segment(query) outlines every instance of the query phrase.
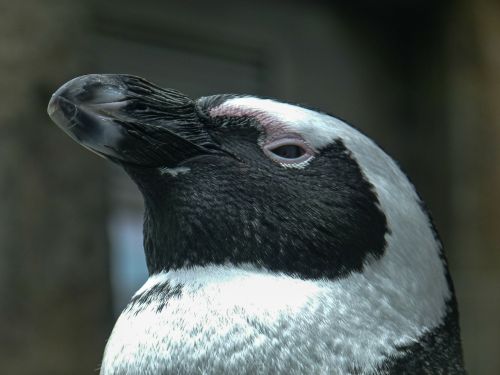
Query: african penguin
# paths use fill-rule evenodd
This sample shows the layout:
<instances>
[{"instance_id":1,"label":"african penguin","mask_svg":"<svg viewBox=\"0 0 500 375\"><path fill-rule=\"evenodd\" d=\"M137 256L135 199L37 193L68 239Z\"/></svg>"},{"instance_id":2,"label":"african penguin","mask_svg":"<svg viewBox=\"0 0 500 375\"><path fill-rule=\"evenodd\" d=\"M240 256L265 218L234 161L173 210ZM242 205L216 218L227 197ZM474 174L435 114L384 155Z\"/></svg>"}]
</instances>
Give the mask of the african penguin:
<instances>
[{"instance_id":1,"label":"african penguin","mask_svg":"<svg viewBox=\"0 0 500 375\"><path fill-rule=\"evenodd\" d=\"M155 374L464 374L456 300L443 252L432 223L411 183L395 162L370 139L335 117L299 106L253 96L218 95L192 100L177 91L160 88L136 76L107 74L79 76L56 90L47 109L53 121L82 146L122 166L140 188L145 200L144 247L150 277L119 317L106 347L101 368L101 375Z\"/></svg>"}]
</instances>

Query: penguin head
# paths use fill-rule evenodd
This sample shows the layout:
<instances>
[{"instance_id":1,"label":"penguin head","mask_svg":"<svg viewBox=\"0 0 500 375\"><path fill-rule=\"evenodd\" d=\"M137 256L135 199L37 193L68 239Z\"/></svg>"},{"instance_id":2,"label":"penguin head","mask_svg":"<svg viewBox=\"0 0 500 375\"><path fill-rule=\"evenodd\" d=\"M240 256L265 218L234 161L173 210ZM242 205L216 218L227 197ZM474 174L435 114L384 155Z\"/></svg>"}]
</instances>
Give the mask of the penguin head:
<instances>
[{"instance_id":1,"label":"penguin head","mask_svg":"<svg viewBox=\"0 0 500 375\"><path fill-rule=\"evenodd\" d=\"M337 277L353 271L361 271L364 262L382 255L386 245L387 221L374 188L346 143L345 137L351 134L335 133L335 127L342 122L324 114L267 99L245 96L219 95L192 100L176 91L161 89L140 78L122 75L90 75L73 79L55 93L49 105L49 112L56 123L73 138L89 149L123 166L140 188L146 201L145 244L148 266L151 272L188 265L232 263L247 263L273 270L309 277ZM351 128L341 125L344 133Z\"/></svg>"},{"instance_id":2,"label":"penguin head","mask_svg":"<svg viewBox=\"0 0 500 375\"><path fill-rule=\"evenodd\" d=\"M177 91L160 88L140 78L127 75L89 75L76 78L62 86L52 97L48 111L53 120L76 141L96 153L122 166L137 184L145 199L144 244L149 271L153 273L168 269L210 264L247 264L304 278L342 278L354 273L381 275L395 284L403 283L412 289L416 284L422 293L438 284L439 298L447 299L449 293L440 246L429 219L412 185L393 160L372 141L355 129L330 115L286 103L250 96L218 95L192 100Z\"/></svg>"}]
</instances>

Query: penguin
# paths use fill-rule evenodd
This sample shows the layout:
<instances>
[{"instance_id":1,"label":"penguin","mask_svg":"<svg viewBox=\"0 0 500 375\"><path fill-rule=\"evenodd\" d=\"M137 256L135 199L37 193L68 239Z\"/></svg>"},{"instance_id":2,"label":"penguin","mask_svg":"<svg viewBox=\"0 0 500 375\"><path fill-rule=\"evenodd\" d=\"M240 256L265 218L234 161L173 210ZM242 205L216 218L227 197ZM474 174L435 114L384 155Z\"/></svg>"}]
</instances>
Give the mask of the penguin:
<instances>
[{"instance_id":1,"label":"penguin","mask_svg":"<svg viewBox=\"0 0 500 375\"><path fill-rule=\"evenodd\" d=\"M119 317L106 346L100 371L101 375L178 374L465 374L455 293L440 240L424 205L411 182L391 157L359 131L331 115L305 107L250 95L213 95L193 100L178 91L161 88L137 76L114 74L95 74L77 77L56 90L49 103L48 112L53 121L74 140L95 153L123 167L140 189L145 203L144 226L144 247L149 277Z\"/></svg>"}]
</instances>

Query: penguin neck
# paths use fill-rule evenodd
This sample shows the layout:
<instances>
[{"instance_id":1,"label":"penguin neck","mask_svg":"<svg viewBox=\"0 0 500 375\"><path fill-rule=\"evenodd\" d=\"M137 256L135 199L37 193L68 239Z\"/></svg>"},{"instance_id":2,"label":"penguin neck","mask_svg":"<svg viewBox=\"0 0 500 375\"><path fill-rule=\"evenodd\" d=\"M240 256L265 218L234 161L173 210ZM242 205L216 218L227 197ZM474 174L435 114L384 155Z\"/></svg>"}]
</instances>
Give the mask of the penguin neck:
<instances>
[{"instance_id":1,"label":"penguin neck","mask_svg":"<svg viewBox=\"0 0 500 375\"><path fill-rule=\"evenodd\" d=\"M193 253L193 249L188 248L188 244L184 236L188 235L180 228L175 216L174 212L166 212L163 208L169 204L158 197L147 195L145 198L145 203L144 226L143 230L144 238L144 248L147 267L150 274L155 274L173 269L177 269L186 265L202 265L208 261L208 259L204 259L202 255ZM158 201L162 202L161 206Z\"/></svg>"},{"instance_id":2,"label":"penguin neck","mask_svg":"<svg viewBox=\"0 0 500 375\"><path fill-rule=\"evenodd\" d=\"M195 220L186 212L181 212L171 208L179 205L174 194L161 195L159 188L144 194L145 207L144 224L143 232L144 236L144 248L147 267L150 274L155 274L167 271L181 269L185 267L204 266L209 264L240 263L249 261L232 250L230 245L222 246L217 246L221 241L213 238L214 228L217 224L198 216L204 214L201 209ZM193 225L192 220L197 221L197 225Z\"/></svg>"},{"instance_id":3,"label":"penguin neck","mask_svg":"<svg viewBox=\"0 0 500 375\"><path fill-rule=\"evenodd\" d=\"M177 247L173 245L173 239L181 233L176 233L176 227L173 213L169 209L169 197L160 192L168 191L167 183L158 172L158 168L143 168L130 165L122 165L126 173L130 176L137 186L142 194L145 208L144 216L143 237L143 243L147 268L150 275L156 274L174 268L179 262L179 258L187 250L182 248L182 243Z\"/></svg>"}]
</instances>

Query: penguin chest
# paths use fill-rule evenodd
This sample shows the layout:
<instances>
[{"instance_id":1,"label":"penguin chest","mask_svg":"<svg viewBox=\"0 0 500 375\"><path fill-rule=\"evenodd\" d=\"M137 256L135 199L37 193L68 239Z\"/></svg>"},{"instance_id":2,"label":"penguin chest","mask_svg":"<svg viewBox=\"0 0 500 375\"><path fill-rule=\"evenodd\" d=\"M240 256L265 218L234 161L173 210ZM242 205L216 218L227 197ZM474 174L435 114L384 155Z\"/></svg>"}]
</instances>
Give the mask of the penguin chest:
<instances>
[{"instance_id":1,"label":"penguin chest","mask_svg":"<svg viewBox=\"0 0 500 375\"><path fill-rule=\"evenodd\" d=\"M291 278L277 278L266 275L242 272L229 275L221 273L196 280L166 277L148 281L134 297L117 322L106 347L101 374L178 374L271 373L302 373L313 368L323 361L326 348L322 346L318 333L324 323L318 298L321 289L313 283Z\"/></svg>"},{"instance_id":2,"label":"penguin chest","mask_svg":"<svg viewBox=\"0 0 500 375\"><path fill-rule=\"evenodd\" d=\"M416 341L427 328L418 325L413 309L398 310L393 307L401 304L387 303L387 296L367 284L365 275L355 274L338 281L320 280L306 280L260 270L219 266L167 272L152 276L133 298L118 320L106 347L101 370L101 375L169 374L374 374L382 367L387 358L394 358L401 354L397 348Z\"/></svg>"}]
</instances>

